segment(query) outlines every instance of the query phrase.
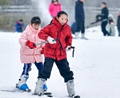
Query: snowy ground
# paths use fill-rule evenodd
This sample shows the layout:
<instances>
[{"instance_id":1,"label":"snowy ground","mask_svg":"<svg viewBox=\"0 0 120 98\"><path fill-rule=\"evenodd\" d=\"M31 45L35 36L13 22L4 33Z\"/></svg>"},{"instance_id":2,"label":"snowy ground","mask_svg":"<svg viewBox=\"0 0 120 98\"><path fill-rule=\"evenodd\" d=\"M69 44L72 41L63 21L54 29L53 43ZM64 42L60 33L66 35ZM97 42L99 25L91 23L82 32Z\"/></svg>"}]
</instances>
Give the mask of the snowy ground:
<instances>
[{"instance_id":1,"label":"snowy ground","mask_svg":"<svg viewBox=\"0 0 120 98\"><path fill-rule=\"evenodd\" d=\"M120 98L120 38L116 36L114 37L103 37L99 27L94 27L96 28L91 28L87 30L86 31L86 36L87 36L89 40L75 39L73 41L73 45L76 47L75 52L75 56L73 59L72 55L72 51L68 51L68 60L70 64L71 70L75 71L74 72L75 82L75 86L76 94L78 94L83 98ZM17 83L22 70L23 64L21 64L19 57L19 52L20 46L18 40L21 34L17 33L9 33L1 32L0 35L0 85L0 89L8 89L13 87ZM55 97L53 98L66 98L67 94L66 85L63 80L63 79L60 75L55 65L52 72L51 77L47 82L48 87L48 91L51 91ZM34 96L33 97L31 93L25 93L15 92L17 93L4 92L0 91L0 98L39 98L38 96ZM32 70L30 73L30 77L28 81L28 84L32 91L34 90L36 81L37 81L37 71L34 65L32 66ZM40 98L45 98L45 96L44 96Z\"/></svg>"}]
</instances>

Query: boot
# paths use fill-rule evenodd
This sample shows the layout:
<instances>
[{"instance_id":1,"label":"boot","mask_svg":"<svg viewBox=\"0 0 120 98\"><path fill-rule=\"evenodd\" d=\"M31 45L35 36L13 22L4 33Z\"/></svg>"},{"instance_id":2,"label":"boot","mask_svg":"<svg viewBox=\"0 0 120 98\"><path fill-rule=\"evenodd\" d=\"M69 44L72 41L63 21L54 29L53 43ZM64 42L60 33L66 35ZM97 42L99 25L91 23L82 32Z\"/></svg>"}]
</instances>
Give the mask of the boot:
<instances>
[{"instance_id":1,"label":"boot","mask_svg":"<svg viewBox=\"0 0 120 98\"><path fill-rule=\"evenodd\" d=\"M42 78L39 78L36 85L34 92L35 95L39 95L39 96L43 95L44 92L43 87L45 83L46 80Z\"/></svg>"},{"instance_id":2,"label":"boot","mask_svg":"<svg viewBox=\"0 0 120 98\"><path fill-rule=\"evenodd\" d=\"M85 36L84 32L82 35L81 33L81 39L85 39L88 40Z\"/></svg>"},{"instance_id":3,"label":"boot","mask_svg":"<svg viewBox=\"0 0 120 98\"><path fill-rule=\"evenodd\" d=\"M22 75L19 80L20 81L16 84L16 88L19 88L20 90L27 91L31 91L26 83L26 82L29 77L28 75Z\"/></svg>"},{"instance_id":4,"label":"boot","mask_svg":"<svg viewBox=\"0 0 120 98\"><path fill-rule=\"evenodd\" d=\"M75 39L79 38L79 36L80 32L75 32L74 37Z\"/></svg>"},{"instance_id":5,"label":"boot","mask_svg":"<svg viewBox=\"0 0 120 98\"><path fill-rule=\"evenodd\" d=\"M72 80L70 80L66 83L67 87L67 92L68 90L69 97L71 97L75 96L74 83L74 81Z\"/></svg>"}]
</instances>

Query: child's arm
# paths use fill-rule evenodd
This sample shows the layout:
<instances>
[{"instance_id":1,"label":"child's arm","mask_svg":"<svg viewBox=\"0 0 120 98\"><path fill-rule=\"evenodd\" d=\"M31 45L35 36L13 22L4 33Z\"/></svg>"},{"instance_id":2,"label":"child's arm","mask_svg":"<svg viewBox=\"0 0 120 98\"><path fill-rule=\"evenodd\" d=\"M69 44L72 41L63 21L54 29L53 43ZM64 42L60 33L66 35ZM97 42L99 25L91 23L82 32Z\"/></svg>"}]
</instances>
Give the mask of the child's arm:
<instances>
[{"instance_id":1,"label":"child's arm","mask_svg":"<svg viewBox=\"0 0 120 98\"><path fill-rule=\"evenodd\" d=\"M47 39L49 36L49 25L44 28L42 29L41 30L38 34L38 36L40 39L47 40Z\"/></svg>"},{"instance_id":2,"label":"child's arm","mask_svg":"<svg viewBox=\"0 0 120 98\"><path fill-rule=\"evenodd\" d=\"M19 42L21 46L26 46L26 42L28 41L27 36L27 30L25 30L21 35L19 39Z\"/></svg>"}]
</instances>

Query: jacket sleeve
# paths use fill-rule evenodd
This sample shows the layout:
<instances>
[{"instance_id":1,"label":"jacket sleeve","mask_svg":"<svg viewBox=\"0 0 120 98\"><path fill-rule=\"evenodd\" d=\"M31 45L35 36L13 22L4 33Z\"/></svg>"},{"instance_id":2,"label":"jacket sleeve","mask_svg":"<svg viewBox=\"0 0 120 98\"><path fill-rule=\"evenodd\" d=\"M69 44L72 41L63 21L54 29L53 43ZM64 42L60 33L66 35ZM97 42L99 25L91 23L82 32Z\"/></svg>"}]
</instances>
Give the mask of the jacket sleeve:
<instances>
[{"instance_id":1,"label":"jacket sleeve","mask_svg":"<svg viewBox=\"0 0 120 98\"><path fill-rule=\"evenodd\" d=\"M72 44L72 37L73 39L72 34L70 27L69 28L68 34L66 38L66 42L67 46L71 46Z\"/></svg>"},{"instance_id":2,"label":"jacket sleeve","mask_svg":"<svg viewBox=\"0 0 120 98\"><path fill-rule=\"evenodd\" d=\"M50 4L49 7L49 12L51 16L52 14L52 4Z\"/></svg>"},{"instance_id":3,"label":"jacket sleeve","mask_svg":"<svg viewBox=\"0 0 120 98\"><path fill-rule=\"evenodd\" d=\"M19 42L21 46L26 46L26 43L28 39L27 38L27 30L25 30L21 35L19 39Z\"/></svg>"},{"instance_id":4,"label":"jacket sleeve","mask_svg":"<svg viewBox=\"0 0 120 98\"><path fill-rule=\"evenodd\" d=\"M59 4L59 11L63 10L62 9L61 4Z\"/></svg>"},{"instance_id":5,"label":"jacket sleeve","mask_svg":"<svg viewBox=\"0 0 120 98\"><path fill-rule=\"evenodd\" d=\"M38 34L38 36L40 39L47 40L47 39L49 35L49 25L44 28L42 29L41 30Z\"/></svg>"}]
</instances>

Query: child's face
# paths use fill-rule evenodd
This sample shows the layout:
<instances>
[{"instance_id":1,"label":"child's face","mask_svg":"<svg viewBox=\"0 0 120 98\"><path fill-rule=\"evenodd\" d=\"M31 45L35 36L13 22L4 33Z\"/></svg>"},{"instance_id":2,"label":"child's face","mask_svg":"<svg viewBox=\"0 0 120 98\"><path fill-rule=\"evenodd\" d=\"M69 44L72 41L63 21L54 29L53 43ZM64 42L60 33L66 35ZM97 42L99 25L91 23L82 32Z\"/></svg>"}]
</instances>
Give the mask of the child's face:
<instances>
[{"instance_id":1,"label":"child's face","mask_svg":"<svg viewBox=\"0 0 120 98\"><path fill-rule=\"evenodd\" d=\"M57 16L57 19L61 25L63 25L67 22L68 18L67 15L64 14L60 15L59 19Z\"/></svg>"},{"instance_id":2,"label":"child's face","mask_svg":"<svg viewBox=\"0 0 120 98\"><path fill-rule=\"evenodd\" d=\"M32 27L36 30L38 30L40 26L39 24L34 24L33 22Z\"/></svg>"}]
</instances>

